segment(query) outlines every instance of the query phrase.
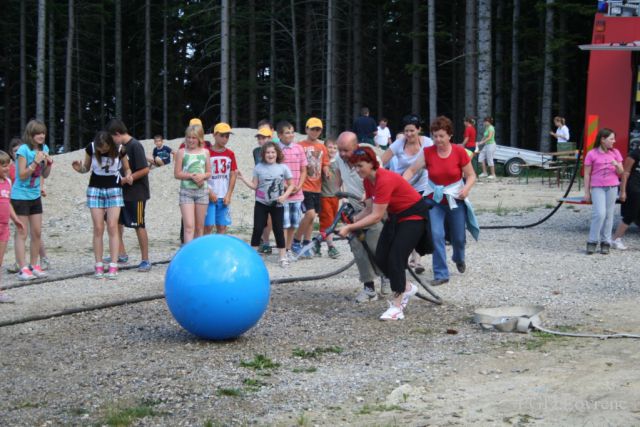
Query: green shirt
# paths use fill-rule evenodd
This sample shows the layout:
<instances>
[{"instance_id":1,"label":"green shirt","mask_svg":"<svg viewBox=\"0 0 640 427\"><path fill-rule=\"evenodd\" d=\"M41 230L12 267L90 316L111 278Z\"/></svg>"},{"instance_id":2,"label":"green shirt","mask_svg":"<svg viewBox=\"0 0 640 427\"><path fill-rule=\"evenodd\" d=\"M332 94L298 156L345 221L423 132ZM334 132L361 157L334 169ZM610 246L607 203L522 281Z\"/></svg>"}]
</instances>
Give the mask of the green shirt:
<instances>
[{"instance_id":1,"label":"green shirt","mask_svg":"<svg viewBox=\"0 0 640 427\"><path fill-rule=\"evenodd\" d=\"M182 168L183 172L190 173L194 173L198 174L205 173L205 168L206 156L204 153L200 154L190 154L185 151L182 163ZM207 188L206 180L201 188L194 181L190 180L181 180L181 188L190 189Z\"/></svg>"},{"instance_id":2,"label":"green shirt","mask_svg":"<svg viewBox=\"0 0 640 427\"><path fill-rule=\"evenodd\" d=\"M495 131L494 126L490 125L485 128L483 136L483 139L487 138L491 132L492 136L491 139L488 140L484 143L489 144L495 144Z\"/></svg>"}]
</instances>

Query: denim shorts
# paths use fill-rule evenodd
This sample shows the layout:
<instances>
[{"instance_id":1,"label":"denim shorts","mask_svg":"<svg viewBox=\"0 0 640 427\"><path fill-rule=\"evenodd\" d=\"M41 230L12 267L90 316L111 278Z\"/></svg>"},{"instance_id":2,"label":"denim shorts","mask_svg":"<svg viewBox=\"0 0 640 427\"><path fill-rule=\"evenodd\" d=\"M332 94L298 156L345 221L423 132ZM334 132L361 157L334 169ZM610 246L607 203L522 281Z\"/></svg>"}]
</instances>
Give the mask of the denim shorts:
<instances>
[{"instance_id":1,"label":"denim shorts","mask_svg":"<svg viewBox=\"0 0 640 427\"><path fill-rule=\"evenodd\" d=\"M287 202L282 206L284 206L284 210L283 229L293 228L297 228L299 226L302 215L301 206L302 202L298 201L296 202Z\"/></svg>"},{"instance_id":2,"label":"denim shorts","mask_svg":"<svg viewBox=\"0 0 640 427\"><path fill-rule=\"evenodd\" d=\"M208 187L201 188L196 189L184 188L180 188L179 193L179 205L192 204L209 205L209 191Z\"/></svg>"}]
</instances>

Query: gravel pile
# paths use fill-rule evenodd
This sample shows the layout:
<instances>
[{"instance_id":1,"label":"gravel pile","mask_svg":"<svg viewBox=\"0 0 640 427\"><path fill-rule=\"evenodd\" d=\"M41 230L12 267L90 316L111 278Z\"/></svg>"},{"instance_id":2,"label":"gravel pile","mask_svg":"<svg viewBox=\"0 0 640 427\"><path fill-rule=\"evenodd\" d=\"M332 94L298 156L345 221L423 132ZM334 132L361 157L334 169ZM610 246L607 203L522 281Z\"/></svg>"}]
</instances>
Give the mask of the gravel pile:
<instances>
[{"instance_id":1,"label":"gravel pile","mask_svg":"<svg viewBox=\"0 0 640 427\"><path fill-rule=\"evenodd\" d=\"M631 250L604 255L584 255L590 208L563 206L556 215L538 227L520 230L482 230L480 241L467 242L467 273L458 275L452 262L451 282L437 289L446 303L440 307L416 299L409 304L405 321L384 323L377 320L388 304L384 300L358 305L352 300L360 287L355 267L329 279L273 285L269 308L257 326L237 339L224 342L202 342L180 328L160 300L0 328L0 425L113 425L128 416L132 425L368 425L381 423L402 425L465 424L472 420L460 409L445 419L430 419L430 410L444 405L442 398L429 391L435 381L455 375L457 369L480 356L512 343L526 343L530 336L484 332L470 322L475 308L505 305L544 304L544 325L600 331L607 327L596 320L602 302L624 301L637 294L633 286L640 238L634 227L625 238ZM52 276L91 270L90 221L84 202L86 179L66 167L79 153L57 156L45 206L45 237L54 266ZM147 274L124 270L116 283L83 277L10 289L18 303L0 306L0 321L126 298L162 293L166 264L158 264ZM474 203L481 206L479 220L482 225L526 224L543 217L562 191L532 181L527 185L503 178L495 183L481 183L471 192ZM152 261L168 260L178 247L179 212L177 205L177 184L170 169L158 169L151 172L152 198L147 209ZM324 257L299 261L286 270L278 267L276 254L264 259L273 279L322 274L345 264L352 258L345 242L337 242L341 255L337 261ZM247 239L250 232L253 196L240 182L233 208L235 234ZM239 129L231 140L244 173L250 173L253 130ZM127 233L127 242L134 265L139 257L133 233ZM528 193L549 195L537 208L531 208ZM428 267L422 278L431 279L430 258L424 257ZM15 279L5 273L2 285L15 284ZM10 248L4 265L14 261Z\"/></svg>"}]
</instances>

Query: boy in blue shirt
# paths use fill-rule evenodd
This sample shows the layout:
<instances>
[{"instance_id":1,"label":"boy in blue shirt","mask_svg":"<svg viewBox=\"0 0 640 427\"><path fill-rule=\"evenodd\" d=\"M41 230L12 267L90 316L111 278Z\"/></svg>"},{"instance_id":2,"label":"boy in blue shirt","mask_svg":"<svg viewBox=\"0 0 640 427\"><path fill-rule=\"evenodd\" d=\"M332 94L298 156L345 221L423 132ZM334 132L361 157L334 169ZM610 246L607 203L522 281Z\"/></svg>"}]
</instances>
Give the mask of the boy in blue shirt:
<instances>
[{"instance_id":1,"label":"boy in blue shirt","mask_svg":"<svg viewBox=\"0 0 640 427\"><path fill-rule=\"evenodd\" d=\"M162 135L155 135L154 140L155 147L153 150L152 156L147 158L150 167L158 167L166 165L171 163L171 159L174 154L170 147L164 145L164 140Z\"/></svg>"}]
</instances>

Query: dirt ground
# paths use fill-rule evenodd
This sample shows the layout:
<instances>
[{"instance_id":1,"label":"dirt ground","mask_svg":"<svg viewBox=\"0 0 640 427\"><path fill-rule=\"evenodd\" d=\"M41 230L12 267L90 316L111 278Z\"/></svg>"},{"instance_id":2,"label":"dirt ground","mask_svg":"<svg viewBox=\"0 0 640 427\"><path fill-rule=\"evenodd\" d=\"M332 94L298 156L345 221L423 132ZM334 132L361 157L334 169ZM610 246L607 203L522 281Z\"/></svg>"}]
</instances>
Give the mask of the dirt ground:
<instances>
[{"instance_id":1,"label":"dirt ground","mask_svg":"<svg viewBox=\"0 0 640 427\"><path fill-rule=\"evenodd\" d=\"M588 258L583 249L589 218L589 207L563 206L553 218L537 228L522 230L483 230L479 242L468 241L466 274L452 273L452 283L437 289L446 302L441 307L413 300L403 322L387 323L376 320L387 304L382 300L362 305L353 304L359 286L355 267L329 279L272 286L271 304L257 326L238 339L218 343L198 340L179 327L161 300L0 328L0 425L355 425L359 426L384 425L491 425L599 426L640 425L640 390L638 340L626 339L565 338L536 333L528 334L486 332L470 321L475 308L506 305L537 304L545 306L544 325L572 331L640 333L637 284L640 238L634 226L627 237L630 250ZM18 303L0 306L0 322L128 298L162 293L166 264L157 264L148 275L126 269L116 283L81 277L8 290ZM63 171L51 178L51 198L61 197L66 203L48 205L47 240L56 263L52 275L62 276L91 269L88 215L81 204L85 182L74 184L77 175ZM471 196L482 225L529 223L547 214L564 190L537 179L500 178L496 182L480 181ZM159 171L151 178L158 197L149 204L150 220L176 231L179 218L178 209L164 210L161 201L176 197L169 171ZM341 259L334 261L326 257L295 263L289 270L279 269L275 255L264 260L273 278L319 274L336 268L350 260L349 249L340 241ZM168 260L178 247L174 236L158 233L159 226L150 228L153 260ZM235 232L246 239L252 200L250 191L238 189ZM135 262L136 242L129 234L127 242ZM15 279L5 274L2 285L15 285ZM249 156L251 146L248 141L239 156ZM250 142L251 131L236 133ZM56 195L57 188L72 189ZM423 278L430 279L430 266Z\"/></svg>"}]
</instances>

